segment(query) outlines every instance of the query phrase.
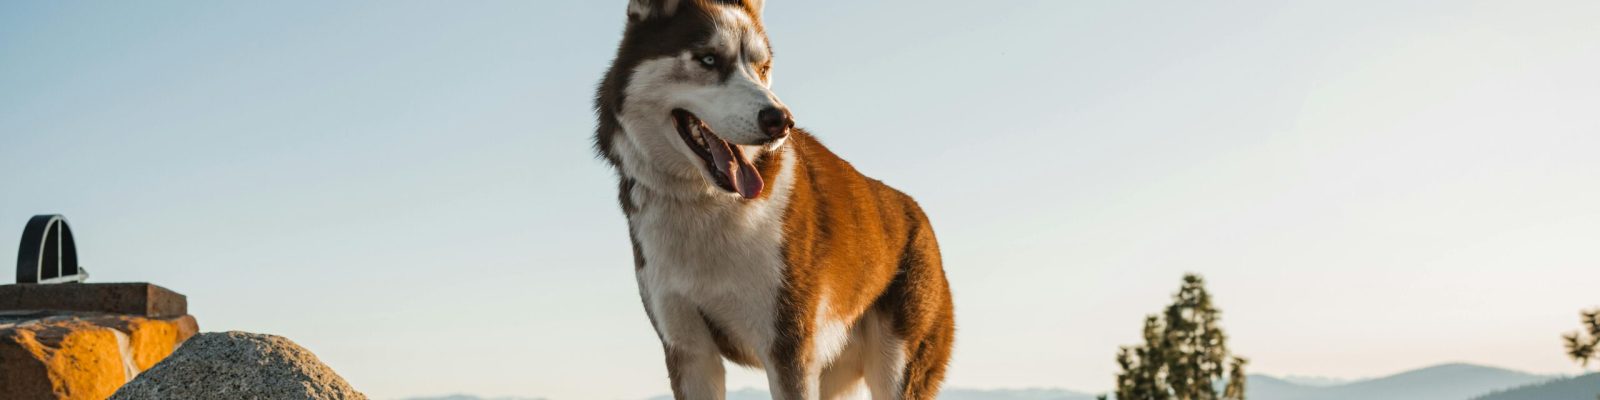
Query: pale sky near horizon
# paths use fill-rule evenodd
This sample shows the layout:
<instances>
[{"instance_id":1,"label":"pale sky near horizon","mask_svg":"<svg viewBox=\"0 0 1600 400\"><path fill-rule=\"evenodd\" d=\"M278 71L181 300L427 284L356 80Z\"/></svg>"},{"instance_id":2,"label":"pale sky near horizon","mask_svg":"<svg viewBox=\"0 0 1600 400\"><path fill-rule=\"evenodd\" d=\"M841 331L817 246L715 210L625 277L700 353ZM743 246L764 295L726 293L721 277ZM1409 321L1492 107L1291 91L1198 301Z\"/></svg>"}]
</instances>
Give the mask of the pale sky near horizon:
<instances>
[{"instance_id":1,"label":"pale sky near horizon","mask_svg":"<svg viewBox=\"0 0 1600 400\"><path fill-rule=\"evenodd\" d=\"M1059 387L1098 392L1110 388L1116 347L1137 342L1142 317L1163 307L1185 270L1206 275L1236 352L1252 359L1251 372L1356 378L1457 360L1544 373L1578 373L1560 349L1559 335L1578 327L1577 311L1600 300L1600 2L1589 1L879 2L774 0L767 7L767 27L776 52L775 88L801 124L861 170L915 196L933 219L956 298L960 337L948 385L966 387ZM0 243L14 244L28 216L61 212L72 222L93 281L151 281L184 293L204 331L243 330L285 335L317 353L358 388L379 399L460 392L576 399L637 399L668 392L659 346L640 307L612 173L590 152L592 90L621 36L625 1L511 2L0 2ZM766 386L759 374L734 370L729 387Z\"/></svg>"}]
</instances>

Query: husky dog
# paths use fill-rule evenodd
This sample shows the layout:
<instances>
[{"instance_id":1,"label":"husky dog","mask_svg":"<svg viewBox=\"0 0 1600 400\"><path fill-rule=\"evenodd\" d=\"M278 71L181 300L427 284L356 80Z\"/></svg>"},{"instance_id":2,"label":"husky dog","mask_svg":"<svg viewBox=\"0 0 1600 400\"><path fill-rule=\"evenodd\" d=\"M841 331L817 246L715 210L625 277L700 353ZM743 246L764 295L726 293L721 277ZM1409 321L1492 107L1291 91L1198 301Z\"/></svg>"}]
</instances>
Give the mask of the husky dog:
<instances>
[{"instance_id":1,"label":"husky dog","mask_svg":"<svg viewBox=\"0 0 1600 400\"><path fill-rule=\"evenodd\" d=\"M953 306L934 233L921 208L908 196L862 174L794 124L789 110L770 89L773 56L761 21L762 0L630 0L627 26L615 58L598 89L596 149L618 172L620 205L627 217L639 290L648 316L663 345L672 392L680 400L724 399L724 360L766 371L773 398L791 400L831 399L869 392L874 399L935 399L944 374L954 339Z\"/></svg>"}]
</instances>

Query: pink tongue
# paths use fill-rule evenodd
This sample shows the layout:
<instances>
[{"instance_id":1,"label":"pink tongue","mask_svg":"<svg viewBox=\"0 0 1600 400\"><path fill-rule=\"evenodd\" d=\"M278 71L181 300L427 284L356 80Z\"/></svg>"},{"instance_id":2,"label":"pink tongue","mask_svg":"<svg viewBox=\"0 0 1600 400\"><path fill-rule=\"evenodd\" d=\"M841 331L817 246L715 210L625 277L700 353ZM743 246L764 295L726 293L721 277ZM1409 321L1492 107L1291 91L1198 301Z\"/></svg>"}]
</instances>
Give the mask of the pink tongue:
<instances>
[{"instance_id":1,"label":"pink tongue","mask_svg":"<svg viewBox=\"0 0 1600 400\"><path fill-rule=\"evenodd\" d=\"M717 143L710 146L714 162L718 170L730 179L740 195L746 199L755 199L763 189L764 183L755 167L746 159L741 149L724 141L716 140Z\"/></svg>"},{"instance_id":2,"label":"pink tongue","mask_svg":"<svg viewBox=\"0 0 1600 400\"><path fill-rule=\"evenodd\" d=\"M739 164L735 184L742 197L749 199L753 199L759 196L763 189L764 183L756 168L747 160L740 149L736 147L733 150L735 157Z\"/></svg>"}]
</instances>

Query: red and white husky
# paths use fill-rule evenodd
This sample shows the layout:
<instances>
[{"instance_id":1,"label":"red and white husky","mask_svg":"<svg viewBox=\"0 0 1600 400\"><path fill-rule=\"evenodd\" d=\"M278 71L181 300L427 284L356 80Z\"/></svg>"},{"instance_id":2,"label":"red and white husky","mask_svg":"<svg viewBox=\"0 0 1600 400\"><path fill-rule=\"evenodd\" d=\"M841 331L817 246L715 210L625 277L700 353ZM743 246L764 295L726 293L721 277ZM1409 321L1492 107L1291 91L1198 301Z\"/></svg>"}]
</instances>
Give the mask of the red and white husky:
<instances>
[{"instance_id":1,"label":"red and white husky","mask_svg":"<svg viewBox=\"0 0 1600 400\"><path fill-rule=\"evenodd\" d=\"M725 398L723 358L744 366L765 369L774 399L832 399L869 391L874 399L935 399L954 340L953 307L932 226L912 198L856 171L807 132L797 129L787 108L769 88L773 57L761 22L762 0L632 0L627 9L628 23L616 56L598 91L596 148L619 175L619 200L628 220L639 290L648 315L663 345L672 389L677 399L698 400Z\"/></svg>"}]
</instances>

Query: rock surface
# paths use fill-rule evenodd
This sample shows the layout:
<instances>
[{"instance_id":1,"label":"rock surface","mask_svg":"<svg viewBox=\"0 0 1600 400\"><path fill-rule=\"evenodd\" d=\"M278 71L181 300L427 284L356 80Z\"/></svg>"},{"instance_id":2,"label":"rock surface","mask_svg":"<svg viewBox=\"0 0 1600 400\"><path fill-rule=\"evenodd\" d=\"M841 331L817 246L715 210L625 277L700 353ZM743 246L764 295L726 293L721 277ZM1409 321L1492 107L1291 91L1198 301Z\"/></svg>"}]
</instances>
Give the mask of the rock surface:
<instances>
[{"instance_id":1,"label":"rock surface","mask_svg":"<svg viewBox=\"0 0 1600 400\"><path fill-rule=\"evenodd\" d=\"M186 315L170 318L148 318L138 316L83 312L47 311L0 311L0 394L7 399L104 399L140 372L156 364L198 330L194 318Z\"/></svg>"},{"instance_id":2,"label":"rock surface","mask_svg":"<svg viewBox=\"0 0 1600 400\"><path fill-rule=\"evenodd\" d=\"M365 395L355 390L344 380L309 351L282 337L241 332L203 333L192 338L169 357L124 386L112 396L112 400L181 399L253 399L266 400L289 399L367 399Z\"/></svg>"}]
</instances>

